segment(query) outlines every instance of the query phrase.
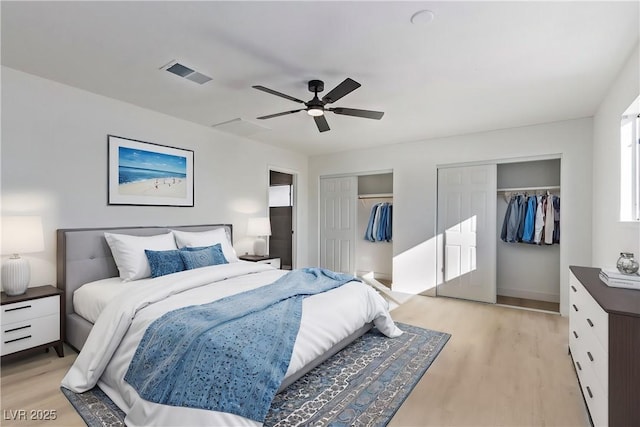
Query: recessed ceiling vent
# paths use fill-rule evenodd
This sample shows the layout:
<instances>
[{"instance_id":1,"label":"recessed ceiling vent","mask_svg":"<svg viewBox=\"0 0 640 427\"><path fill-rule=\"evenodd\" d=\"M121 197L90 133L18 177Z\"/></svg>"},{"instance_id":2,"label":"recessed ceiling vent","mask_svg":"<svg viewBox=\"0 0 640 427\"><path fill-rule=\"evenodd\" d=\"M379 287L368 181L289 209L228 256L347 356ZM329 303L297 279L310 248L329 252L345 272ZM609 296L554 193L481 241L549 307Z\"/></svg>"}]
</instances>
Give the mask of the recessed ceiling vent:
<instances>
[{"instance_id":1,"label":"recessed ceiling vent","mask_svg":"<svg viewBox=\"0 0 640 427\"><path fill-rule=\"evenodd\" d=\"M174 74L180 77L182 77L202 85L213 79L207 76L192 69L174 60L159 69L165 70Z\"/></svg>"},{"instance_id":2,"label":"recessed ceiling vent","mask_svg":"<svg viewBox=\"0 0 640 427\"><path fill-rule=\"evenodd\" d=\"M228 121L212 125L214 128L224 132L246 137L257 133L270 130L269 128L262 126L256 124L242 119L243 118L236 118Z\"/></svg>"}]
</instances>

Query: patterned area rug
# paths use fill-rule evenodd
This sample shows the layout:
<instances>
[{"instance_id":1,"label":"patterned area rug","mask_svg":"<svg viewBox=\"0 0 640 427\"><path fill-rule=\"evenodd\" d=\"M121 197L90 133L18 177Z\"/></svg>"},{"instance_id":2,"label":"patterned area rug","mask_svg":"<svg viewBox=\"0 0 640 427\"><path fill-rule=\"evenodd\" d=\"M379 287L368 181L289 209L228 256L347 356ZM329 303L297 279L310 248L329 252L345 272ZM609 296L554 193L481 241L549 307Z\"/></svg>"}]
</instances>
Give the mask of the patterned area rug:
<instances>
[{"instance_id":1,"label":"patterned area rug","mask_svg":"<svg viewBox=\"0 0 640 427\"><path fill-rule=\"evenodd\" d=\"M308 373L275 397L264 426L353 426L383 426L388 423L450 338L449 334L397 323L405 333L398 338L388 339L380 333L375 328ZM125 414L96 386L88 392L76 394L62 387L63 392L89 427L100 426L123 426Z\"/></svg>"}]
</instances>

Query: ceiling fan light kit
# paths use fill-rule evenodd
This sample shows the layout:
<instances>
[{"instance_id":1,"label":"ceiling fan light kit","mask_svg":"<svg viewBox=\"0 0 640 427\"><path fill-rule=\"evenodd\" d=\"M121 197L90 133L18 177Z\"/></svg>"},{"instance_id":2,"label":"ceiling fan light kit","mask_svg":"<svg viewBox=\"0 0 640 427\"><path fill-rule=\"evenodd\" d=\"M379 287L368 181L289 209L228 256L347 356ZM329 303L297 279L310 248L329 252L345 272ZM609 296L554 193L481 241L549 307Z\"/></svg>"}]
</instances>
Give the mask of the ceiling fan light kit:
<instances>
[{"instance_id":1,"label":"ceiling fan light kit","mask_svg":"<svg viewBox=\"0 0 640 427\"><path fill-rule=\"evenodd\" d=\"M308 115L312 116L320 132L331 130L324 114L327 110L336 114L380 120L385 112L338 107L332 108L325 108L326 105L335 102L361 86L359 83L352 79L347 78L324 96L322 99L318 98L318 92L324 91L324 82L320 80L309 80L308 85L309 91L314 93L314 97L310 101L306 102L301 100L266 87L259 85L252 86L253 88L296 102L304 104L306 108L302 108L294 110L258 117L257 119L267 119L295 113L301 111L306 111Z\"/></svg>"}]
</instances>

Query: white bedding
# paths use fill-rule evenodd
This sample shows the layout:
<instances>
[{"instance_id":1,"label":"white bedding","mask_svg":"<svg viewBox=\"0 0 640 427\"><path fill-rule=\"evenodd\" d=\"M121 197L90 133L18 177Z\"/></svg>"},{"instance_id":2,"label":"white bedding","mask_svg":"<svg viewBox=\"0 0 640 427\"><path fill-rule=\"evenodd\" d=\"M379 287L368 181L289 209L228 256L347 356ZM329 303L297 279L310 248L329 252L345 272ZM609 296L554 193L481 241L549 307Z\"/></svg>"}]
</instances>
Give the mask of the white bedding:
<instances>
[{"instance_id":1,"label":"white bedding","mask_svg":"<svg viewBox=\"0 0 640 427\"><path fill-rule=\"evenodd\" d=\"M73 304L74 312L90 322L95 323L100 314L110 301L117 297L120 293L127 290L146 279L135 282L123 282L118 276L106 279L100 280L88 283L83 285L73 292Z\"/></svg>"},{"instance_id":2,"label":"white bedding","mask_svg":"<svg viewBox=\"0 0 640 427\"><path fill-rule=\"evenodd\" d=\"M148 325L165 312L189 305L201 304L271 283L287 272L264 264L239 262L186 271L145 281L108 304L96 322L82 351L61 384L75 392L84 392L97 384L127 415L126 420L127 426L161 425L256 426L260 423L238 416L214 411L160 405L141 399L130 385L123 379L136 348ZM291 361L285 377L289 377L365 324L372 321L387 336L399 336L401 332L392 321L386 307L386 301L368 286L358 282L349 282L344 286L304 299L300 329L294 347Z\"/></svg>"}]
</instances>

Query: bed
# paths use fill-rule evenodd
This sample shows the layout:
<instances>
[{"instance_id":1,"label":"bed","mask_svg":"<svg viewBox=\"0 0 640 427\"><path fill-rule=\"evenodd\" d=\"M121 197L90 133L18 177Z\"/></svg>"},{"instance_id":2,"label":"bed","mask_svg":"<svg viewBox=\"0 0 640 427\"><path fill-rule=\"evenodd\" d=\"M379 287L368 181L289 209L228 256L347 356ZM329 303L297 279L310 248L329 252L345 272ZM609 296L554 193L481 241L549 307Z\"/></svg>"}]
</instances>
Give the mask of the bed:
<instances>
[{"instance_id":1,"label":"bed","mask_svg":"<svg viewBox=\"0 0 640 427\"><path fill-rule=\"evenodd\" d=\"M135 387L131 372L144 343L150 345L146 337L158 335L150 330L162 319L183 311L231 300L239 312L254 305L243 303L245 295L253 295L273 288L270 284L290 283L296 289L302 285L293 284L294 277L318 273L318 269L307 269L290 273L276 269L269 265L239 261L232 252L232 227L226 224L174 227L143 227L58 230L58 287L64 289L66 302L65 341L81 353L63 380L62 386L76 392L83 392L97 385L127 414L126 425L261 425L260 416L247 415L244 409L227 411L227 406L200 406L182 402L156 400L144 394L144 390ZM391 319L384 299L368 286L348 278L324 292L302 298L299 329L294 336L290 358L283 377L278 382L278 392L283 389L371 328L373 324L389 337L402 334ZM224 231L227 241L221 251L230 262L149 278L143 278L122 283L118 278L123 276L121 262L117 264L105 235L163 238L172 231L190 236ZM74 306L74 294L81 294L84 286L110 290L87 311ZM147 361L139 366L152 371L156 368ZM212 385L210 393L218 393L224 386ZM319 271L333 278L343 278L341 274ZM147 353L158 354L171 346L161 347ZM200 393L198 389L185 390L190 395Z\"/></svg>"}]
</instances>

